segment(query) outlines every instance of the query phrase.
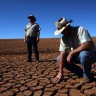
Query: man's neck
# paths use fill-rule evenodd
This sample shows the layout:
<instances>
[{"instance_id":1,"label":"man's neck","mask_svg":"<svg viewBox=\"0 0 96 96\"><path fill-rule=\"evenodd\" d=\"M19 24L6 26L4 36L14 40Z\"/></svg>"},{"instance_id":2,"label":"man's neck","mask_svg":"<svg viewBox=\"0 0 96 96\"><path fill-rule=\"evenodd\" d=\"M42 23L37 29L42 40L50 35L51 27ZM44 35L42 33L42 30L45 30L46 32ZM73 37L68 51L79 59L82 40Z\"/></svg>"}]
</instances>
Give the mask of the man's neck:
<instances>
[{"instance_id":1,"label":"man's neck","mask_svg":"<svg viewBox=\"0 0 96 96\"><path fill-rule=\"evenodd\" d=\"M35 23L31 22L29 23L33 25Z\"/></svg>"},{"instance_id":2,"label":"man's neck","mask_svg":"<svg viewBox=\"0 0 96 96\"><path fill-rule=\"evenodd\" d=\"M65 38L69 38L71 35L72 31L72 27L70 26L65 35L64 33L63 36Z\"/></svg>"}]
</instances>

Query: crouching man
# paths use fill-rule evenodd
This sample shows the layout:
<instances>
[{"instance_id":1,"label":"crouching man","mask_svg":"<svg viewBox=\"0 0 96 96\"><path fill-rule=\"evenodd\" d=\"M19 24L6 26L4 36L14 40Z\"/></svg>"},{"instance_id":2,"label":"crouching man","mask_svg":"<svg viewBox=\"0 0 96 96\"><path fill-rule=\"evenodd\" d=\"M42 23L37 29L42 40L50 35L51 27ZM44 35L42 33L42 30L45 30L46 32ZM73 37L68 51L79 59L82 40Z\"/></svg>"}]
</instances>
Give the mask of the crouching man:
<instances>
[{"instance_id":1,"label":"crouching man","mask_svg":"<svg viewBox=\"0 0 96 96\"><path fill-rule=\"evenodd\" d=\"M63 75L63 68L65 63L67 62L72 64L73 62L74 64L74 61L78 60L81 64L83 68L83 76L84 78L79 81L83 83L90 82L91 76L91 68L92 62L93 64L96 60L96 49L91 37L90 36L87 30L84 28L80 26L78 26L74 27L70 25L72 21L73 20L68 21L68 20L65 19L67 18L60 18L56 23L57 30L55 31L55 35L57 35L61 33L63 35L60 42L60 49L59 47L60 54L60 58L58 58L60 64L59 65L59 71L57 75L54 79L55 83L56 82L60 81Z\"/></svg>"}]
</instances>

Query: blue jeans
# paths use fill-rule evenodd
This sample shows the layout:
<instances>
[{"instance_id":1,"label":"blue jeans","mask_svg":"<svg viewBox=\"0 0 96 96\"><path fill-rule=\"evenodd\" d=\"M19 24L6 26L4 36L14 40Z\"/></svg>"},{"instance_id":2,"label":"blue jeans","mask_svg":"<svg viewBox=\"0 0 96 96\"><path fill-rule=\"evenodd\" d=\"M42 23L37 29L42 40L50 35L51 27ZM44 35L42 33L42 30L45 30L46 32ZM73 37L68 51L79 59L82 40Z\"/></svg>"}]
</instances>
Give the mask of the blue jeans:
<instances>
[{"instance_id":1,"label":"blue jeans","mask_svg":"<svg viewBox=\"0 0 96 96\"><path fill-rule=\"evenodd\" d=\"M33 38L27 38L27 43L28 55L28 60L31 60L32 54L32 47L33 47L36 60L39 60L39 54L37 44L36 37L31 37Z\"/></svg>"},{"instance_id":2,"label":"blue jeans","mask_svg":"<svg viewBox=\"0 0 96 96\"><path fill-rule=\"evenodd\" d=\"M72 63L76 63L74 61L74 59L77 59L77 62L81 62L80 63L83 67L83 77L86 78L91 78L91 67L92 63L96 62L96 52L88 51L84 51L80 52L80 54L76 57L74 58L73 56L72 60L73 58Z\"/></svg>"},{"instance_id":3,"label":"blue jeans","mask_svg":"<svg viewBox=\"0 0 96 96\"><path fill-rule=\"evenodd\" d=\"M96 52L88 51L81 51L78 56L73 56L71 60L72 63L80 63L83 67L83 77L86 78L91 78L91 67L92 63L96 62ZM60 57L59 58L58 56L57 61L60 62Z\"/></svg>"}]
</instances>

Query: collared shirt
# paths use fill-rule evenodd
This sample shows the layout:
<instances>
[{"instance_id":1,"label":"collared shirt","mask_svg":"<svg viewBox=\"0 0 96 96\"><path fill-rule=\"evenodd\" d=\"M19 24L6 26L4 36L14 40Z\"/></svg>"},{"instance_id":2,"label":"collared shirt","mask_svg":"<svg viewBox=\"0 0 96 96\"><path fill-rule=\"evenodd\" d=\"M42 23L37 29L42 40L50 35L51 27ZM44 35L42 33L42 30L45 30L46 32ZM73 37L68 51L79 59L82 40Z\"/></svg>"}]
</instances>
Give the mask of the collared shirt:
<instances>
[{"instance_id":1,"label":"collared shirt","mask_svg":"<svg viewBox=\"0 0 96 96\"><path fill-rule=\"evenodd\" d=\"M26 33L26 37L37 37L37 34L40 30L40 26L36 23L33 24L29 23L26 27L25 29Z\"/></svg>"},{"instance_id":2,"label":"collared shirt","mask_svg":"<svg viewBox=\"0 0 96 96\"><path fill-rule=\"evenodd\" d=\"M90 51L93 50L91 51L96 51L96 49L92 39L91 38L87 30L84 28L80 26L76 26L78 27L72 27L72 30L70 36L68 37L63 36L60 41L60 44L59 51L68 52L69 52L75 49L79 46L81 45L79 44L82 44L86 42L87 41L91 41L91 45L92 43Z\"/></svg>"}]
</instances>

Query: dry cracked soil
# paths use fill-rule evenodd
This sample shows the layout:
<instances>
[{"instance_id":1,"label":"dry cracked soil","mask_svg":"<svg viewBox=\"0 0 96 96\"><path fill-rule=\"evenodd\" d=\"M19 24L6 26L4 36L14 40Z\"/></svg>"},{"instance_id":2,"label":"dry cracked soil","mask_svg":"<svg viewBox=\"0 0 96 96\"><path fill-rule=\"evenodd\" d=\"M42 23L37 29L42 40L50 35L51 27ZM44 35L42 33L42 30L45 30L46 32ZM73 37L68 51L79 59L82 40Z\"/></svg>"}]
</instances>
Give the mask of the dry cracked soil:
<instances>
[{"instance_id":1,"label":"dry cracked soil","mask_svg":"<svg viewBox=\"0 0 96 96\"><path fill-rule=\"evenodd\" d=\"M57 62L56 61L56 55L57 57L58 53L40 53L40 62L38 63L35 62L34 56L33 55L33 60L30 64L30 62L26 62L27 58L27 56L26 54L16 55L0 55L0 96L96 96L96 63L92 64L92 68L93 80L89 83L82 84L81 85L80 80L82 77L82 68L80 64L74 64L65 66L63 72L64 70L64 75L62 81L57 83L53 81L53 78L57 75L59 66Z\"/></svg>"}]
</instances>

